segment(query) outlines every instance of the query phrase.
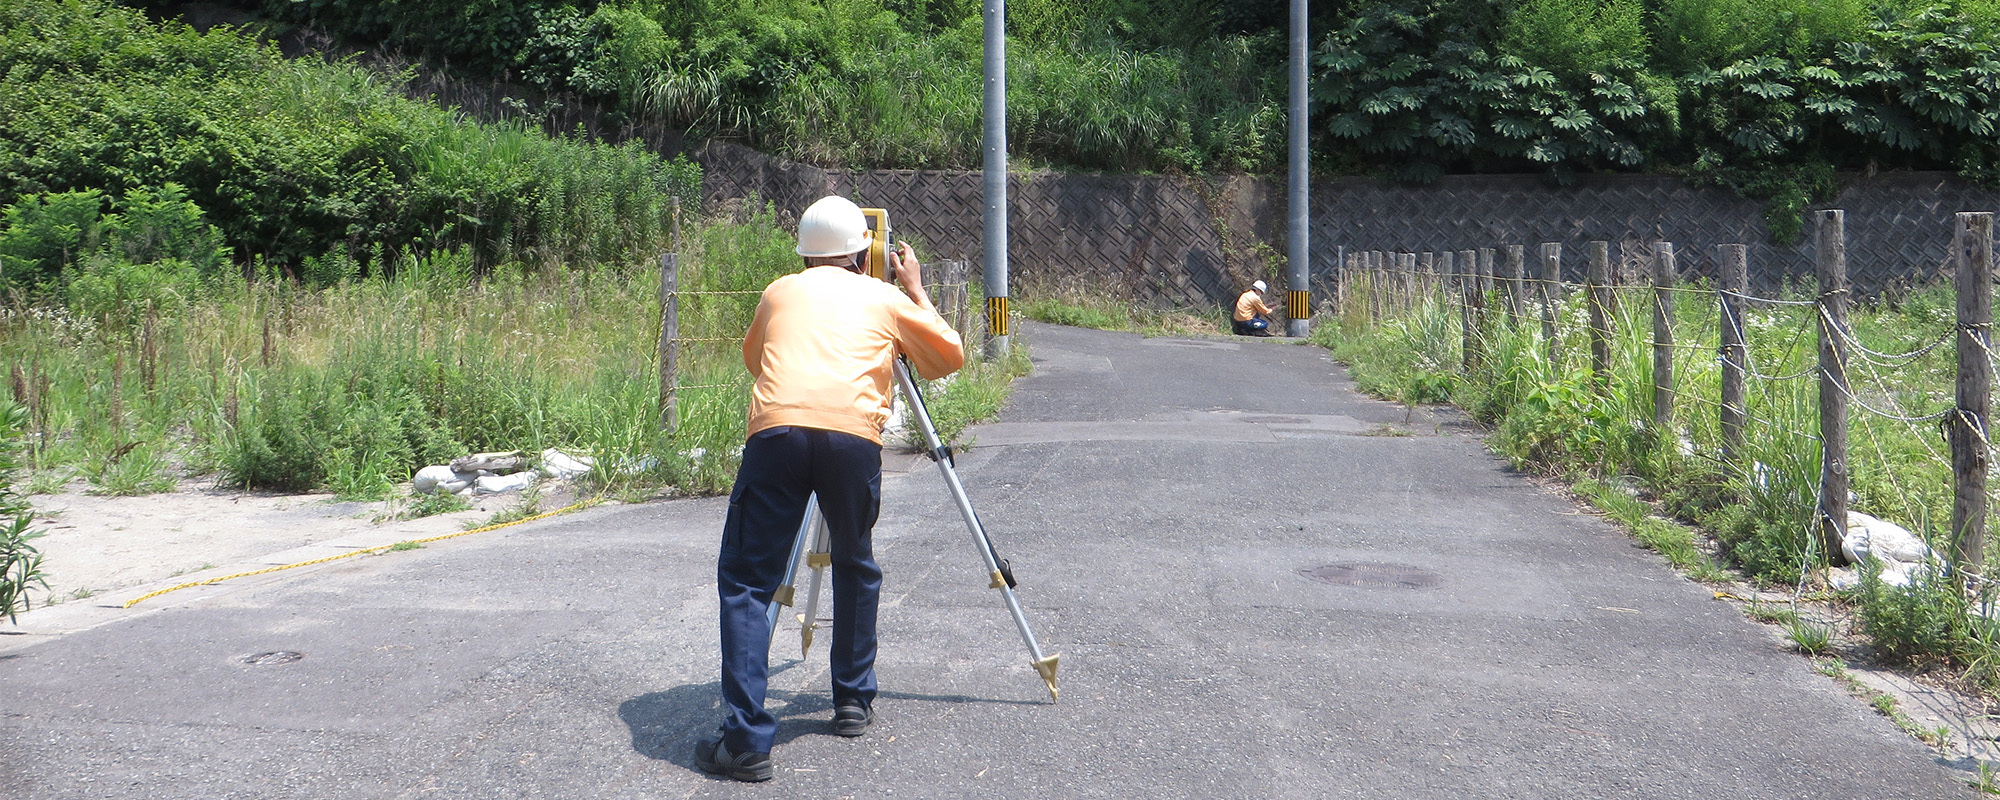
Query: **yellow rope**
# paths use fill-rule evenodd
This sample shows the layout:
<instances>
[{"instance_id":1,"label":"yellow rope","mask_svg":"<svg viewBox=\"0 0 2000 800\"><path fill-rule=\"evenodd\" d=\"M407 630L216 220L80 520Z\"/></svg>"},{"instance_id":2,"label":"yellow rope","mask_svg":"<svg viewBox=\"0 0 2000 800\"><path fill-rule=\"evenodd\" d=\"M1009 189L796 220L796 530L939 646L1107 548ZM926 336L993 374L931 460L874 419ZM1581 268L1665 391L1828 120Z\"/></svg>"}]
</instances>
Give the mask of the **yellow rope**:
<instances>
[{"instance_id":1,"label":"yellow rope","mask_svg":"<svg viewBox=\"0 0 2000 800\"><path fill-rule=\"evenodd\" d=\"M558 515L583 508L603 499L601 494L560 509L508 522L484 526L464 531L357 550L343 554L185 583L152 592L126 602L121 608L129 608L148 599L186 588L213 584L233 579L253 576L335 561L346 558L388 550L403 544L422 544L509 527Z\"/></svg>"}]
</instances>

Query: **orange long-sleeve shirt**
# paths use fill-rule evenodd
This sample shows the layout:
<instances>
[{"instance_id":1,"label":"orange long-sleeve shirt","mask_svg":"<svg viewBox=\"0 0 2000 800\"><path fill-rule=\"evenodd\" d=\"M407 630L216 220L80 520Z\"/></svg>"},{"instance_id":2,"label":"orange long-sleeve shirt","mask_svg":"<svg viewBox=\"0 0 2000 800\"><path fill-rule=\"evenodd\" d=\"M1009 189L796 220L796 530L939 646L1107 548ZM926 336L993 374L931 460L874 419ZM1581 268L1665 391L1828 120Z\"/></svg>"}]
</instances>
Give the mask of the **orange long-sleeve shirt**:
<instances>
[{"instance_id":1,"label":"orange long-sleeve shirt","mask_svg":"<svg viewBox=\"0 0 2000 800\"><path fill-rule=\"evenodd\" d=\"M1241 322L1247 321L1258 315L1267 315L1273 313L1274 309L1266 305L1259 294L1255 290L1244 292L1238 299L1235 306L1233 317L1234 321Z\"/></svg>"},{"instance_id":2,"label":"orange long-sleeve shirt","mask_svg":"<svg viewBox=\"0 0 2000 800\"><path fill-rule=\"evenodd\" d=\"M776 279L765 289L742 347L744 364L755 378L749 409L748 433L789 425L849 433L880 443L893 386L893 359L898 352L907 355L917 375L930 379L942 377L964 366L962 338L928 304L921 306L889 283L834 266L818 266Z\"/></svg>"}]
</instances>

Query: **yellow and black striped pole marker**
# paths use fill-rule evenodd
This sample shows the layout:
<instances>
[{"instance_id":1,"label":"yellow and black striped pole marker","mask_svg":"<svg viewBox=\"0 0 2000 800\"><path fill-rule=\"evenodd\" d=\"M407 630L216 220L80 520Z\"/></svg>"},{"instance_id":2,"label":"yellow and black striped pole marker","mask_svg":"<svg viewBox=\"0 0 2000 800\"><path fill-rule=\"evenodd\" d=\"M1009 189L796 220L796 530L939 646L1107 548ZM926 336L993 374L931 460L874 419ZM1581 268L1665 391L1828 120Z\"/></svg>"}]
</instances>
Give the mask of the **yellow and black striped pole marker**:
<instances>
[{"instance_id":1,"label":"yellow and black striped pole marker","mask_svg":"<svg viewBox=\"0 0 2000 800\"><path fill-rule=\"evenodd\" d=\"M988 333L990 337L1002 337L1011 335L1011 327L1009 321L1009 298L1004 296L986 298L986 304Z\"/></svg>"},{"instance_id":2,"label":"yellow and black striped pole marker","mask_svg":"<svg viewBox=\"0 0 2000 800\"><path fill-rule=\"evenodd\" d=\"M1310 291L1300 290L1290 290L1288 294L1288 300L1287 315L1289 319L1303 320L1311 318L1311 308Z\"/></svg>"}]
</instances>

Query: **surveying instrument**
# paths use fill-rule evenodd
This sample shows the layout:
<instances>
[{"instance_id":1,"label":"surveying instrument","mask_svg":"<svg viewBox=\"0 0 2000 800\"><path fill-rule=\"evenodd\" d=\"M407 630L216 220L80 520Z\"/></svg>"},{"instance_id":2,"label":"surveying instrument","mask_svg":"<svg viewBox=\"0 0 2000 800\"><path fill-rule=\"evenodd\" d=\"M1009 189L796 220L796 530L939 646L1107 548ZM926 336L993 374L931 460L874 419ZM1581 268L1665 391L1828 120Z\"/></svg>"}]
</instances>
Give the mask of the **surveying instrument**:
<instances>
[{"instance_id":1,"label":"surveying instrument","mask_svg":"<svg viewBox=\"0 0 2000 800\"><path fill-rule=\"evenodd\" d=\"M957 474L951 449L942 443L904 357L898 353L893 364L894 375L930 450L925 454L937 464L962 517L979 550L990 577L989 588L998 589L1029 652L1032 665L1043 680L1053 702L1058 698L1057 669L1059 654L1044 656L1012 590L1017 585L1008 560L999 557L973 508ZM809 651L818 625L817 610L823 576L831 564L830 535L815 494L809 497L804 517L788 559L785 575L767 610L767 621L774 641L781 606L794 606L801 554L810 572L804 611L796 616L801 625L801 658ZM878 279L893 280L893 269L889 259L896 249L885 209L863 208L862 212L874 236L865 252L867 274Z\"/></svg>"}]
</instances>

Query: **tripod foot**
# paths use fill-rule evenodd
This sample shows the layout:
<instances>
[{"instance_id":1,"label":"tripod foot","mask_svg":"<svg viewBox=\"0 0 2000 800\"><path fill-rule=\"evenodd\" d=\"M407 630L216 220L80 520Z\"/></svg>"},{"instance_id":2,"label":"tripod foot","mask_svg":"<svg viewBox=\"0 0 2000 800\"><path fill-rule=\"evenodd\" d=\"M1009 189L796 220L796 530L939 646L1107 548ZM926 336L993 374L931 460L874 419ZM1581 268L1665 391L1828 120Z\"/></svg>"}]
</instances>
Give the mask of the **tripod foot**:
<instances>
[{"instance_id":1,"label":"tripod foot","mask_svg":"<svg viewBox=\"0 0 2000 800\"><path fill-rule=\"evenodd\" d=\"M1051 696L1052 703L1058 701L1057 674L1058 660L1061 654L1054 654L1033 662L1033 666L1042 677Z\"/></svg>"},{"instance_id":2,"label":"tripod foot","mask_svg":"<svg viewBox=\"0 0 2000 800\"><path fill-rule=\"evenodd\" d=\"M814 636L814 632L817 626L813 623L806 620L803 614L798 616L801 623L801 659L810 653L809 652Z\"/></svg>"}]
</instances>

